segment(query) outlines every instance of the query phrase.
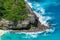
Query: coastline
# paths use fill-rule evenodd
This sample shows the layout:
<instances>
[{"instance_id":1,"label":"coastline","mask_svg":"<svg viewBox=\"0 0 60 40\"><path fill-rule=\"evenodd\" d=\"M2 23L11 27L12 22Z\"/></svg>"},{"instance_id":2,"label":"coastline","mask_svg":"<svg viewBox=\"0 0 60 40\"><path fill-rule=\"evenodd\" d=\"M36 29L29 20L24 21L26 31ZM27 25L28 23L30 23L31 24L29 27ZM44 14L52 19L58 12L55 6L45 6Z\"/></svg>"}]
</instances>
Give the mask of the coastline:
<instances>
[{"instance_id":1,"label":"coastline","mask_svg":"<svg viewBox=\"0 0 60 40\"><path fill-rule=\"evenodd\" d=\"M36 34L40 34L44 32L49 32L53 30L49 29L46 29L45 31L41 31L33 32L22 32L18 31L18 32L14 30L0 30L0 37L6 33L8 32L13 33L20 34L25 33L23 34L28 34L32 35Z\"/></svg>"},{"instance_id":2,"label":"coastline","mask_svg":"<svg viewBox=\"0 0 60 40\"><path fill-rule=\"evenodd\" d=\"M45 32L46 33L50 32L54 32L55 31L51 29L47 29L43 31L31 32L19 32L21 31L18 32L14 30L0 30L0 37L6 33L8 32L11 33L20 34L24 34L29 35L33 37L35 36L33 35L41 34ZM15 32L14 33L14 31L15 31Z\"/></svg>"},{"instance_id":3,"label":"coastline","mask_svg":"<svg viewBox=\"0 0 60 40\"><path fill-rule=\"evenodd\" d=\"M32 30L31 29L30 30L18 30L18 31L17 30L0 30L0 36L1 36L7 32L19 33L18 34L25 33L25 34L40 34L41 33L50 31L50 26L49 25L46 25L45 21L44 23L42 23L43 20L40 20L40 18L42 18L42 16L38 14L37 12L30 10L32 14L34 14L36 16L39 23L39 27L36 27L36 29L35 28L32 28ZM41 17L39 18L39 17ZM26 0L25 0L26 1ZM27 4L28 4L28 3ZM28 5L29 6L29 5ZM30 7L31 7L31 6ZM30 8L29 8L30 9ZM40 24L41 23L41 24ZM40 27L41 26L41 27Z\"/></svg>"}]
</instances>

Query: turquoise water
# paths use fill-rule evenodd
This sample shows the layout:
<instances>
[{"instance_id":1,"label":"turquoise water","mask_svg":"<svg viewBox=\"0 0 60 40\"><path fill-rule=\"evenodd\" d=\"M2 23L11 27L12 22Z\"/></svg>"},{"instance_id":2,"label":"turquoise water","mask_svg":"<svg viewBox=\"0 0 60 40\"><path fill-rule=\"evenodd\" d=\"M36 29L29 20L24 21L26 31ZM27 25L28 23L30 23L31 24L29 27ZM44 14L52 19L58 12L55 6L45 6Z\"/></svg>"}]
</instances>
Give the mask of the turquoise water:
<instances>
[{"instance_id":1,"label":"turquoise water","mask_svg":"<svg viewBox=\"0 0 60 40\"><path fill-rule=\"evenodd\" d=\"M34 11L35 11L41 15L45 17L48 16L46 17L51 17L51 19L46 20L44 18L44 21L47 21L46 22L51 24L51 27L52 31L41 33L43 34L27 34L23 33L19 34L13 33L8 33L10 32L3 34L5 35L1 36L1 40L60 40L60 0L28 0L27 2L31 3L32 9ZM41 8L45 9L43 11L44 13L41 12L40 8Z\"/></svg>"}]
</instances>

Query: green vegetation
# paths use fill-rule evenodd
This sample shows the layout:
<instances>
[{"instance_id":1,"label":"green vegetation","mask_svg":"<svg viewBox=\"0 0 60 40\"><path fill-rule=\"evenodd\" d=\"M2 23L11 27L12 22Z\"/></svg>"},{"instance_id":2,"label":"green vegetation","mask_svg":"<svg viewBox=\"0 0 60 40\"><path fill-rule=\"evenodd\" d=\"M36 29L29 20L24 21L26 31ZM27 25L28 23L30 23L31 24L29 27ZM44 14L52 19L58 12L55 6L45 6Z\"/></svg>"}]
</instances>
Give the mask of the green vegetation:
<instances>
[{"instance_id":1,"label":"green vegetation","mask_svg":"<svg viewBox=\"0 0 60 40\"><path fill-rule=\"evenodd\" d=\"M25 4L24 0L0 0L0 19L3 18L14 22L20 20L22 20L28 17L28 13L26 11Z\"/></svg>"}]
</instances>

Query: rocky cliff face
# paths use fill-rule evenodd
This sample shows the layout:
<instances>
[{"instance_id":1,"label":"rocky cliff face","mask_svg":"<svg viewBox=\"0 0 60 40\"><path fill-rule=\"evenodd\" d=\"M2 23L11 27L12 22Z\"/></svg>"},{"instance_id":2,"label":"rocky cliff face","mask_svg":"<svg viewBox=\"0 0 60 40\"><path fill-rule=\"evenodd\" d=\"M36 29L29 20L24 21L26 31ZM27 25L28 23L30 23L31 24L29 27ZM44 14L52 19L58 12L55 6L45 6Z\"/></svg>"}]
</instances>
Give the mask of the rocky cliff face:
<instances>
[{"instance_id":1,"label":"rocky cliff face","mask_svg":"<svg viewBox=\"0 0 60 40\"><path fill-rule=\"evenodd\" d=\"M31 28L28 26L31 26L31 24L34 24L35 20L34 15L30 14L28 14L28 18L25 19L21 21L19 21L16 23L9 21L5 19L2 19L0 22L0 29L1 29L5 30L3 29L11 30L9 29L14 30L19 30ZM16 26L14 25L17 24Z\"/></svg>"}]
</instances>

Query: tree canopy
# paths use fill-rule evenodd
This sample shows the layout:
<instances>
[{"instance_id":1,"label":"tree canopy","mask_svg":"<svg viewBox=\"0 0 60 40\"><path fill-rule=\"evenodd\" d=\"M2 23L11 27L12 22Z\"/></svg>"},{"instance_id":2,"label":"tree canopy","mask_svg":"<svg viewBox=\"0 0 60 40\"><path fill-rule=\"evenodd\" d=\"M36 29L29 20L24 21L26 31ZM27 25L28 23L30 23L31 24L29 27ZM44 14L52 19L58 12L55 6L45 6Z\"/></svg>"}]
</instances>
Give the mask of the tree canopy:
<instances>
[{"instance_id":1,"label":"tree canopy","mask_svg":"<svg viewBox=\"0 0 60 40\"><path fill-rule=\"evenodd\" d=\"M15 21L22 20L28 17L28 13L26 11L25 4L24 0L0 0L0 18L4 18L8 20Z\"/></svg>"}]
</instances>

